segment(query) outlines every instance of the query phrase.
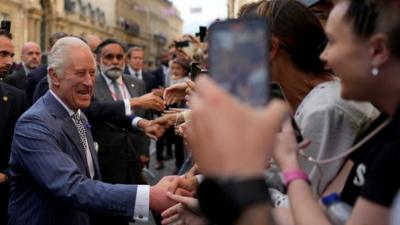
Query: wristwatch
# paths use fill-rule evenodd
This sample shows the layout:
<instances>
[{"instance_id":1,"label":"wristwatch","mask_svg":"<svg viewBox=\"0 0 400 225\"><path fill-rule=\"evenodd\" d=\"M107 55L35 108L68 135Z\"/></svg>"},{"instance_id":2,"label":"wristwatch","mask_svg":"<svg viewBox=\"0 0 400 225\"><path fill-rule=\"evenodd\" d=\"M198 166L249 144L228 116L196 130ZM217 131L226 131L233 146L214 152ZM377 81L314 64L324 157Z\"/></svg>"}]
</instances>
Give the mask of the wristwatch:
<instances>
[{"instance_id":1,"label":"wristwatch","mask_svg":"<svg viewBox=\"0 0 400 225\"><path fill-rule=\"evenodd\" d=\"M239 217L243 210L254 204L270 204L271 200L269 194L267 185L264 178L255 178L243 180L233 179L206 178L199 186L198 191L198 198L200 203L200 207L203 212L211 222L214 222L219 225L232 225Z\"/></svg>"}]
</instances>

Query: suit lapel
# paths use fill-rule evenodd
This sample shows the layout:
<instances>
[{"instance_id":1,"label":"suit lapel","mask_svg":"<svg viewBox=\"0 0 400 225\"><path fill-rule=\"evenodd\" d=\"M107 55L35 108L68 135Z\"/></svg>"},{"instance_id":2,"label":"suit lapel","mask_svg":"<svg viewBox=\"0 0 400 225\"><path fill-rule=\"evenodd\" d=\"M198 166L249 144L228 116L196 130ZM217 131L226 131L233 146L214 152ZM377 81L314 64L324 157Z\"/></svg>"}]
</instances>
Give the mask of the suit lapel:
<instances>
[{"instance_id":1,"label":"suit lapel","mask_svg":"<svg viewBox=\"0 0 400 225\"><path fill-rule=\"evenodd\" d=\"M96 97L103 101L114 101L114 100L109 89L107 85L107 83L103 76L101 74L97 76L96 81L96 85L95 89Z\"/></svg>"},{"instance_id":2,"label":"suit lapel","mask_svg":"<svg viewBox=\"0 0 400 225\"><path fill-rule=\"evenodd\" d=\"M87 118L86 117L83 113L81 113L81 117L85 126L85 130L88 143L90 152L91 154L94 167L95 171L95 175L94 178L101 180L100 171L97 157L97 153L95 150L93 143L94 143L93 138L90 131L90 125ZM87 126L85 125L86 123L87 125Z\"/></svg>"},{"instance_id":3,"label":"suit lapel","mask_svg":"<svg viewBox=\"0 0 400 225\"><path fill-rule=\"evenodd\" d=\"M138 97L140 96L136 88L137 88L136 85L138 85L134 83L133 79L126 79L126 77L124 76L122 77L125 84L131 97Z\"/></svg>"},{"instance_id":4,"label":"suit lapel","mask_svg":"<svg viewBox=\"0 0 400 225\"><path fill-rule=\"evenodd\" d=\"M69 138L73 143L77 149L77 153L78 152L81 159L83 160L87 176L89 174L88 171L89 171L87 163L86 154L85 156L84 148L80 140L80 137L76 127L71 118L65 118L64 121L64 125L62 128L64 132Z\"/></svg>"},{"instance_id":5,"label":"suit lapel","mask_svg":"<svg viewBox=\"0 0 400 225\"><path fill-rule=\"evenodd\" d=\"M56 119L62 120L62 124L63 124L62 128L63 132L67 135L70 140L74 145L76 149L76 153L78 154L82 161L86 171L86 175L89 176L89 171L88 167L85 153L83 148L84 148L80 140L80 137L76 127L68 113L60 103L54 98L50 92L47 92L45 96L46 105L49 107L49 110Z\"/></svg>"}]
</instances>

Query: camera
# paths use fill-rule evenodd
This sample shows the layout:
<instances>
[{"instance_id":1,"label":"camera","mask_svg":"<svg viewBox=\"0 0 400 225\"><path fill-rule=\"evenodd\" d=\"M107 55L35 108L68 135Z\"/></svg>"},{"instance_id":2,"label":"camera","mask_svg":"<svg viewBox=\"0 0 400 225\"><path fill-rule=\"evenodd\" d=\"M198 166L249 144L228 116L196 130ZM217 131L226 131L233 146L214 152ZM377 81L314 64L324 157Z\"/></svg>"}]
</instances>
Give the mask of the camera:
<instances>
[{"instance_id":1,"label":"camera","mask_svg":"<svg viewBox=\"0 0 400 225\"><path fill-rule=\"evenodd\" d=\"M11 26L11 22L7 20L2 20L4 21L1 21L0 29L4 31L5 32L10 33Z\"/></svg>"},{"instance_id":2,"label":"camera","mask_svg":"<svg viewBox=\"0 0 400 225\"><path fill-rule=\"evenodd\" d=\"M198 36L200 40L200 42L204 42L205 37L207 33L207 27L203 26L199 26L199 32L195 34L197 38Z\"/></svg>"},{"instance_id":3,"label":"camera","mask_svg":"<svg viewBox=\"0 0 400 225\"><path fill-rule=\"evenodd\" d=\"M189 47L189 41L187 40L183 41L175 41L175 46L176 48L180 48Z\"/></svg>"}]
</instances>

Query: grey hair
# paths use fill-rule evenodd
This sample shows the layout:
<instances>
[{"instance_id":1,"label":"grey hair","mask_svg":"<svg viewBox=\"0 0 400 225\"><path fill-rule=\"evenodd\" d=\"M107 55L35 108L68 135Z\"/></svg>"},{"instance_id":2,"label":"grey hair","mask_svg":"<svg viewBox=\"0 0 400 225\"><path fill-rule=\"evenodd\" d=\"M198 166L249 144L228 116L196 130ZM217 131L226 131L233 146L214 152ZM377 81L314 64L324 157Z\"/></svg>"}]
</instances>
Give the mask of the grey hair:
<instances>
[{"instance_id":1,"label":"grey hair","mask_svg":"<svg viewBox=\"0 0 400 225\"><path fill-rule=\"evenodd\" d=\"M50 52L48 56L48 71L52 68L58 77L59 77L63 75L64 71L65 68L69 66L70 62L69 61L72 55L68 54L73 48L79 47L82 47L87 48L90 53L91 51L89 47L85 42L80 39L76 37L75 37L67 36L69 37L64 37L60 39L55 43ZM50 88L51 86L51 80L49 76L48 79ZM94 62L94 57L93 60Z\"/></svg>"},{"instance_id":2,"label":"grey hair","mask_svg":"<svg viewBox=\"0 0 400 225\"><path fill-rule=\"evenodd\" d=\"M130 48L129 48L127 52L128 59L129 58L131 58L132 52L137 51L145 52L143 51L145 50L141 47L139 46L135 46Z\"/></svg>"}]
</instances>

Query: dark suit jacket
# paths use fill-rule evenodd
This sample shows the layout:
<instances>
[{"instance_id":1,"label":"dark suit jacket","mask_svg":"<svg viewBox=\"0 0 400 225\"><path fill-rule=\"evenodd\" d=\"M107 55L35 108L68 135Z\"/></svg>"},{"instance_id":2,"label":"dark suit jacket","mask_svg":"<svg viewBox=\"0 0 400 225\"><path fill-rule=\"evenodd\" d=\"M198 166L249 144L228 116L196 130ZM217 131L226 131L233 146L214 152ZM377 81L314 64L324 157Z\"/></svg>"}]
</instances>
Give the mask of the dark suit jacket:
<instances>
[{"instance_id":1,"label":"dark suit jacket","mask_svg":"<svg viewBox=\"0 0 400 225\"><path fill-rule=\"evenodd\" d=\"M27 76L23 67L22 65L20 68L16 70L12 73L6 76L5 75L4 82L21 90L25 91Z\"/></svg>"},{"instance_id":2,"label":"dark suit jacket","mask_svg":"<svg viewBox=\"0 0 400 225\"><path fill-rule=\"evenodd\" d=\"M156 69L157 70L152 71L153 76L155 77L156 81L159 86L166 87L166 84L164 71L162 66L161 66Z\"/></svg>"},{"instance_id":3,"label":"dark suit jacket","mask_svg":"<svg viewBox=\"0 0 400 225\"><path fill-rule=\"evenodd\" d=\"M141 176L141 171L140 162L138 156L142 154L148 155L149 143L149 139L140 131L134 129L130 123L126 123L126 121L117 119L107 121L95 119L92 123L92 130L95 140L99 145L98 156L99 158L101 171L105 180L112 183L142 183L144 182ZM94 94L95 98L100 102L107 101L114 101L105 79L100 75L96 77L96 82ZM145 86L142 80L124 75L123 79L131 97L137 97L145 94ZM147 112L143 109L134 110L134 114L137 116L146 117Z\"/></svg>"},{"instance_id":4,"label":"dark suit jacket","mask_svg":"<svg viewBox=\"0 0 400 225\"><path fill-rule=\"evenodd\" d=\"M101 182L101 178L96 155L90 130L86 130L88 142L94 165L95 175L93 180L88 177L87 165L78 132L70 116L66 110L54 97L51 93L47 92L45 96L37 101L20 119L16 124L10 163L11 167L11 191L9 207L10 225L71 225L90 225L89 212L96 212L118 216L132 221L136 196L137 185L113 185ZM82 120L87 124L86 118L82 112Z\"/></svg>"},{"instance_id":5,"label":"dark suit jacket","mask_svg":"<svg viewBox=\"0 0 400 225\"><path fill-rule=\"evenodd\" d=\"M48 77L46 76L45 76L37 83L33 93L32 100L32 104L34 103L48 91L49 89Z\"/></svg>"},{"instance_id":6,"label":"dark suit jacket","mask_svg":"<svg viewBox=\"0 0 400 225\"><path fill-rule=\"evenodd\" d=\"M146 92L150 92L154 89L158 88L161 86L162 86L160 82L158 82L154 75L150 72L144 71L142 71L142 74L143 80L146 86ZM132 77L136 78L134 74L130 74L128 67L125 67L125 74L126 74Z\"/></svg>"},{"instance_id":7,"label":"dark suit jacket","mask_svg":"<svg viewBox=\"0 0 400 225\"><path fill-rule=\"evenodd\" d=\"M17 121L21 114L25 111L26 105L26 98L24 92L6 84L0 81L0 172L3 173L8 174L9 165L8 167L9 158L11 150L11 143L15 125ZM6 219L7 215L7 211L9 192L9 183L0 184L0 224L7 224Z\"/></svg>"},{"instance_id":8,"label":"dark suit jacket","mask_svg":"<svg viewBox=\"0 0 400 225\"><path fill-rule=\"evenodd\" d=\"M45 77L47 77L47 64L44 64L39 66L30 72L27 77L26 83L26 87L25 91L27 96L28 104L31 105L33 104L33 97L35 89L38 83Z\"/></svg>"}]
</instances>

